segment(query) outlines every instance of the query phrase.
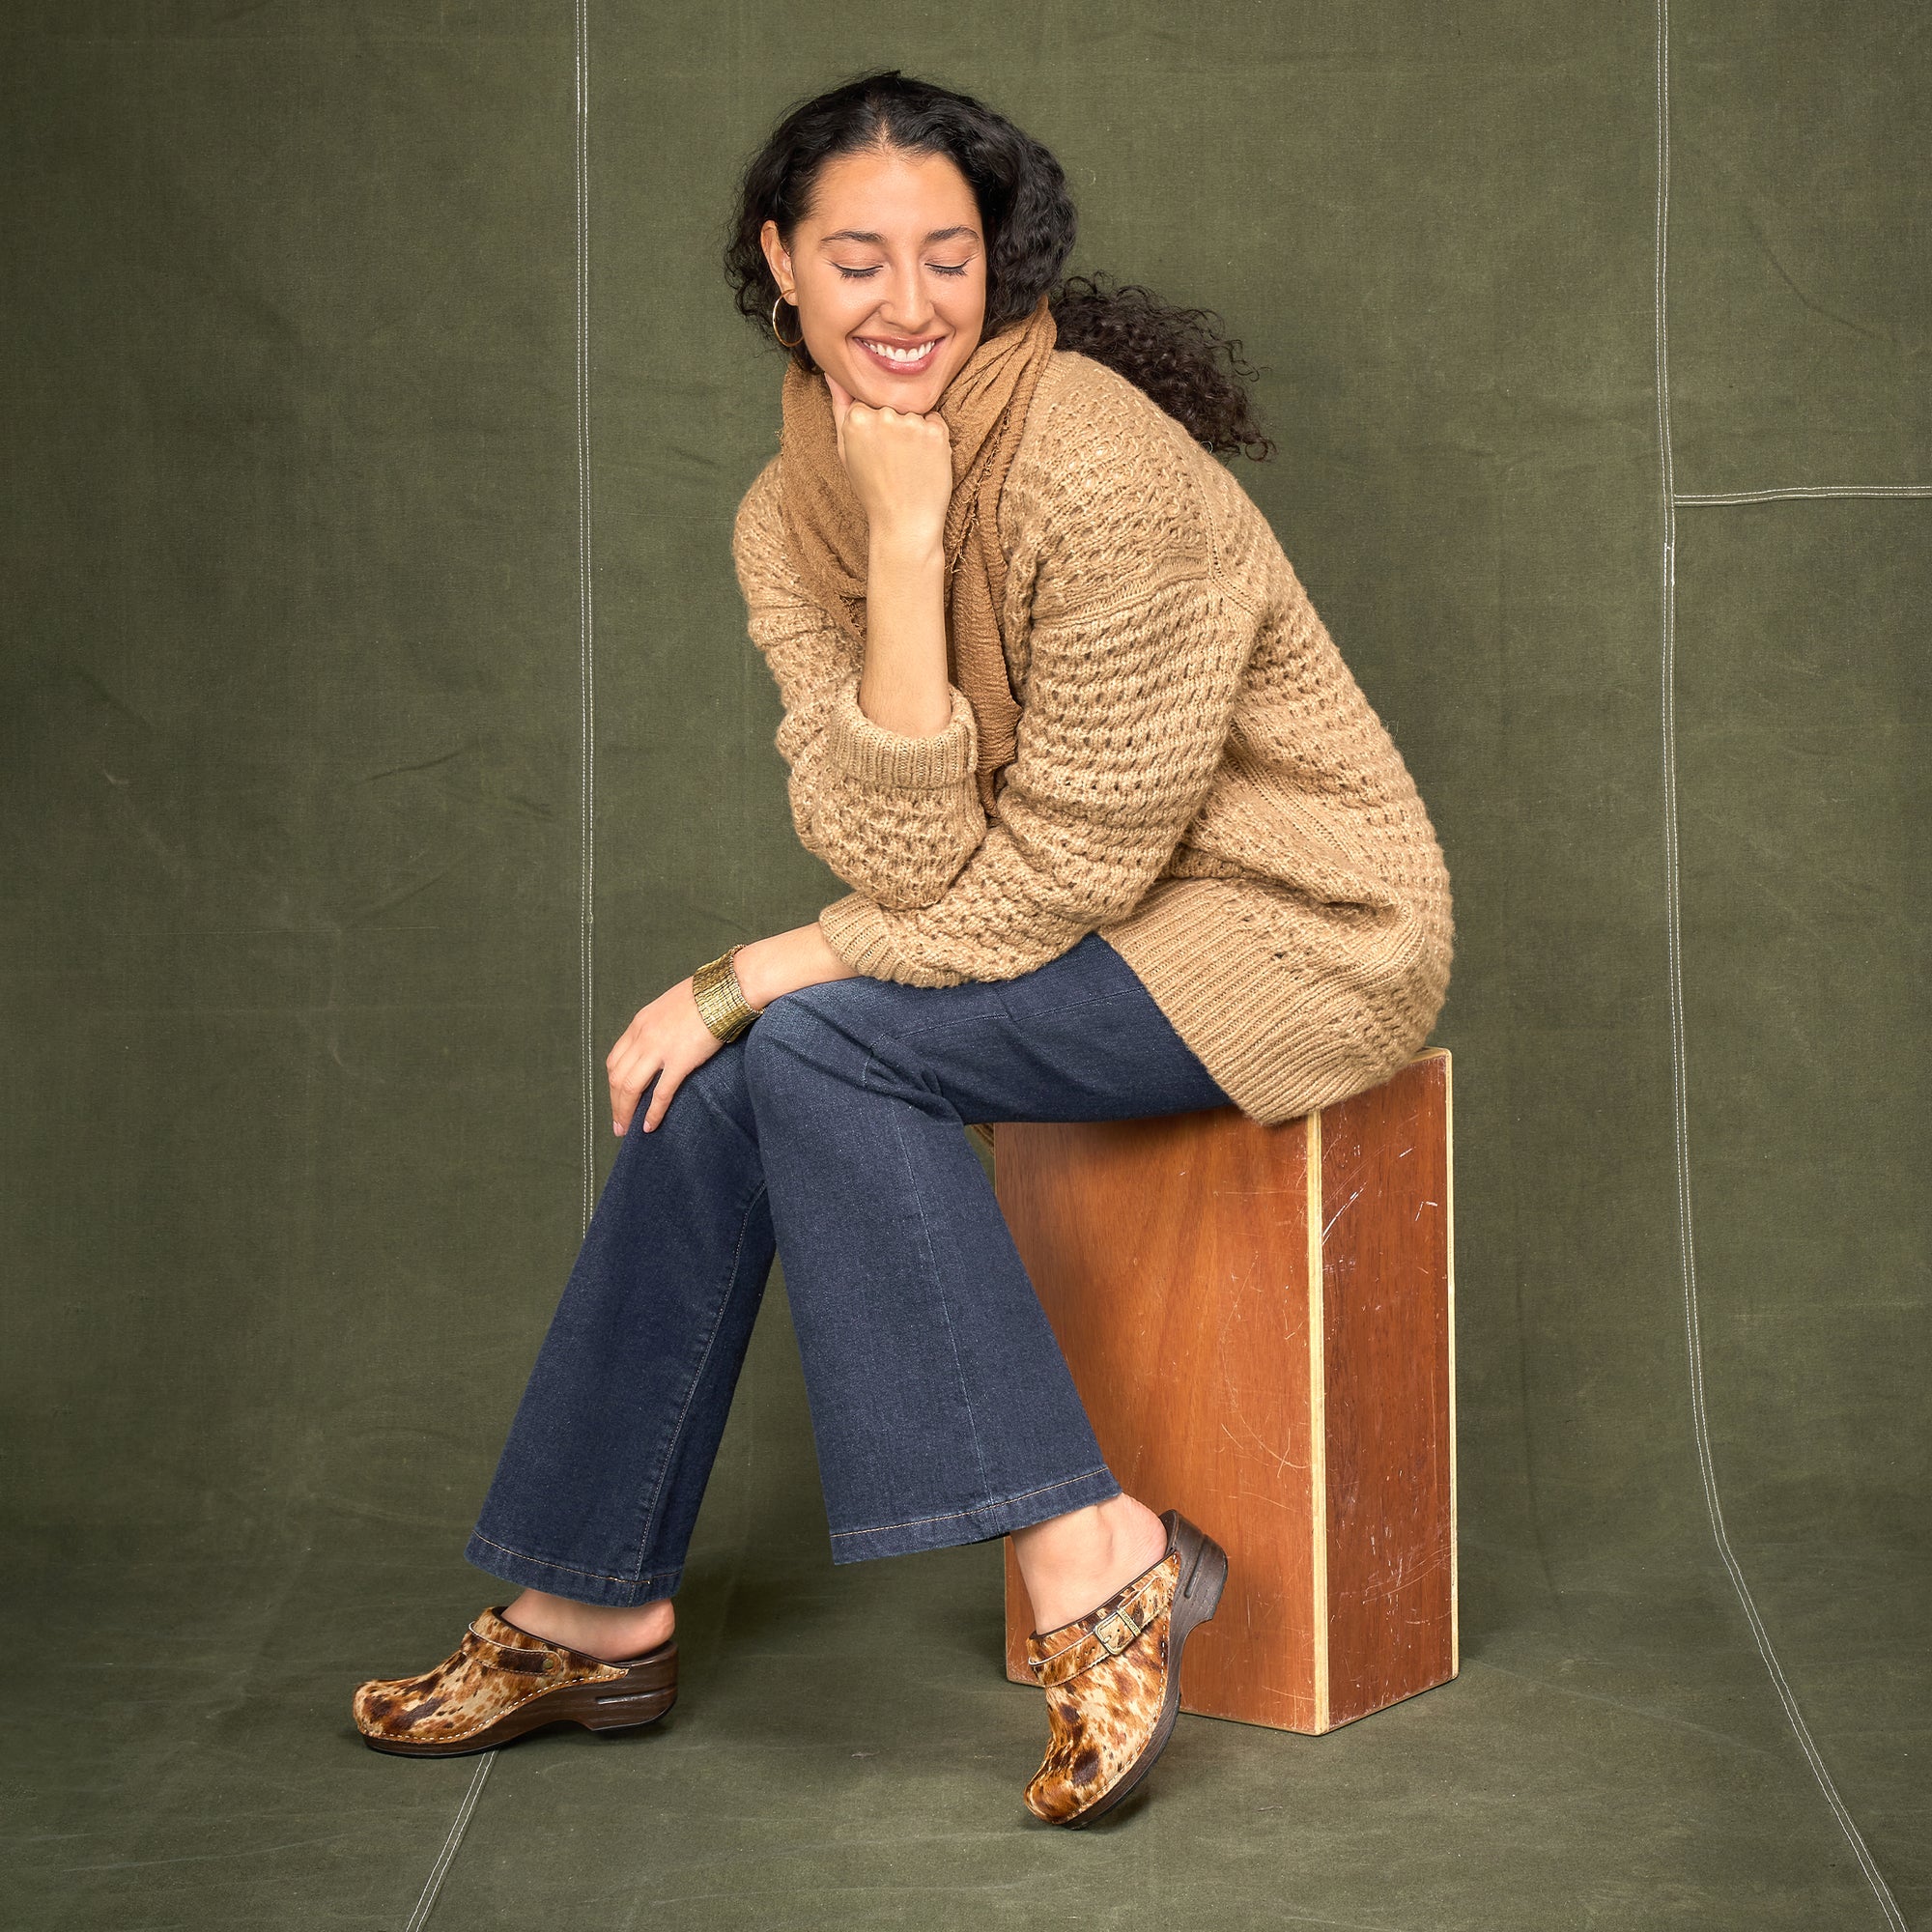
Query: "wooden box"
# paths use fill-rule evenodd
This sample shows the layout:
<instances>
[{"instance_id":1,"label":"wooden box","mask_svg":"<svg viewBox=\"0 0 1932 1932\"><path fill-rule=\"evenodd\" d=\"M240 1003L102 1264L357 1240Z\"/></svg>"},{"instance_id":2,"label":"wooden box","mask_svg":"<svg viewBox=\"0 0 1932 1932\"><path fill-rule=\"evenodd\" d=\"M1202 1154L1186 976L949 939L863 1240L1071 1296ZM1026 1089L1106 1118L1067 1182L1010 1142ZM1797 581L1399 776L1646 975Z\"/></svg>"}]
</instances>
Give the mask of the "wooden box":
<instances>
[{"instance_id":1,"label":"wooden box","mask_svg":"<svg viewBox=\"0 0 1932 1932\"><path fill-rule=\"evenodd\" d=\"M996 1193L1117 1479L1155 1511L1176 1506L1227 1548L1232 1571L1217 1617L1188 1640L1181 1709L1318 1735L1454 1677L1458 1670L1450 1053L1433 1048L1378 1087L1291 1122L1265 1127L1231 1107L1165 1118L1091 1123L1000 1123L994 1139ZM1031 1612L1009 1542L1007 1548L1008 1675L1022 1683Z\"/></svg>"}]
</instances>

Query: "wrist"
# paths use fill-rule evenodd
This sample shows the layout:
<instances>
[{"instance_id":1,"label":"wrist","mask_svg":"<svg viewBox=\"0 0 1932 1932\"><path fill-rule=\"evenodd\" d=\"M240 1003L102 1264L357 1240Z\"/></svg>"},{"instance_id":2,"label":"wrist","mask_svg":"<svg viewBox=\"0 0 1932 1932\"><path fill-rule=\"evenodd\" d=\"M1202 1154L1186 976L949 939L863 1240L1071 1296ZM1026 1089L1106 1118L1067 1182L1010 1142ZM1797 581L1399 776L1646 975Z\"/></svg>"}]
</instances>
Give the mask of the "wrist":
<instances>
[{"instance_id":1,"label":"wrist","mask_svg":"<svg viewBox=\"0 0 1932 1932\"><path fill-rule=\"evenodd\" d=\"M775 984L773 953L776 942L773 937L745 943L738 949L733 961L740 988L747 1003L755 1009L761 1009L785 987Z\"/></svg>"},{"instance_id":2,"label":"wrist","mask_svg":"<svg viewBox=\"0 0 1932 1932\"><path fill-rule=\"evenodd\" d=\"M748 1004L758 1010L782 994L832 980L855 976L855 971L830 946L816 921L809 924L742 945L733 958L740 988Z\"/></svg>"},{"instance_id":3,"label":"wrist","mask_svg":"<svg viewBox=\"0 0 1932 1932\"><path fill-rule=\"evenodd\" d=\"M872 570L882 568L899 572L943 571L944 551L943 525L883 522L870 526L868 533L868 565Z\"/></svg>"}]
</instances>

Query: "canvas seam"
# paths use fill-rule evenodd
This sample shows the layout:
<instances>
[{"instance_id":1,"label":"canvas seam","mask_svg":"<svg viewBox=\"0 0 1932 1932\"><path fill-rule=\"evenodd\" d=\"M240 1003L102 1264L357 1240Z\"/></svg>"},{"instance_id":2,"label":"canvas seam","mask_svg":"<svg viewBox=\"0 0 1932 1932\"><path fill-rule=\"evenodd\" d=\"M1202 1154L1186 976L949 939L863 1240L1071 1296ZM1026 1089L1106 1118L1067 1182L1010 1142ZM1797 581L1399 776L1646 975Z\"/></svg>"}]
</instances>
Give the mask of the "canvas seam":
<instances>
[{"instance_id":1,"label":"canvas seam","mask_svg":"<svg viewBox=\"0 0 1932 1932\"><path fill-rule=\"evenodd\" d=\"M1672 501L1679 505L1741 504L1797 498L1851 497L1912 498L1932 497L1932 484L1883 484L1875 485L1798 485L1725 492L1673 493Z\"/></svg>"},{"instance_id":2,"label":"canvas seam","mask_svg":"<svg viewBox=\"0 0 1932 1932\"><path fill-rule=\"evenodd\" d=\"M588 0L573 0L577 459L579 482L580 829L581 833L579 930L582 1164L581 1229L586 1236L594 1206L595 1096L593 1029L594 957L594 620L591 563L588 378ZM458 1853L496 1755L494 1748L483 1754L442 1848L404 1930L422 1932Z\"/></svg>"},{"instance_id":3,"label":"canvas seam","mask_svg":"<svg viewBox=\"0 0 1932 1932\"><path fill-rule=\"evenodd\" d=\"M420 1932L433 1911L444 1881L463 1841L482 1789L497 1757L496 1747L482 1753L442 1848L405 1928L405 1932Z\"/></svg>"},{"instance_id":4,"label":"canvas seam","mask_svg":"<svg viewBox=\"0 0 1932 1932\"><path fill-rule=\"evenodd\" d=\"M580 965L582 1227L586 1234L593 1210L595 1186L594 938L595 854L594 691L595 676L589 392L588 61L588 0L575 0L576 338L577 453L579 497L580 672L580 811L581 844L579 929Z\"/></svg>"},{"instance_id":5,"label":"canvas seam","mask_svg":"<svg viewBox=\"0 0 1932 1932\"><path fill-rule=\"evenodd\" d=\"M1705 1409L1689 1155L1688 1075L1684 1018L1674 723L1674 585L1676 539L1673 455L1670 433L1666 310L1669 158L1668 98L1668 0L1656 0L1656 217L1654 268L1655 362L1663 531L1661 594L1661 705L1667 984L1670 1029L1675 1181L1693 1436L1714 1540L1752 1632L1753 1639L1810 1768L1894 1932L1910 1930L1832 1779L1790 1689L1724 1528Z\"/></svg>"}]
</instances>

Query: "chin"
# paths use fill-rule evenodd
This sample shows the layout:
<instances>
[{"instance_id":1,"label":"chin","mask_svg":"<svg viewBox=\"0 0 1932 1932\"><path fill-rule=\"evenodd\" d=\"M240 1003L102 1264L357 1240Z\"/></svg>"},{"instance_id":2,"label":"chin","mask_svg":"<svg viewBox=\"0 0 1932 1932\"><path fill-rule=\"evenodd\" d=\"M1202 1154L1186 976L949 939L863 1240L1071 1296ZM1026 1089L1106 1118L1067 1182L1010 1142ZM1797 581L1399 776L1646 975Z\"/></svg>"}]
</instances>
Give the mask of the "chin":
<instances>
[{"instance_id":1,"label":"chin","mask_svg":"<svg viewBox=\"0 0 1932 1932\"><path fill-rule=\"evenodd\" d=\"M906 413L929 413L936 405L954 370L949 367L921 373L918 379L895 380L881 376L867 352L851 349L843 358L847 370L836 373L855 399L872 408L890 407Z\"/></svg>"}]
</instances>

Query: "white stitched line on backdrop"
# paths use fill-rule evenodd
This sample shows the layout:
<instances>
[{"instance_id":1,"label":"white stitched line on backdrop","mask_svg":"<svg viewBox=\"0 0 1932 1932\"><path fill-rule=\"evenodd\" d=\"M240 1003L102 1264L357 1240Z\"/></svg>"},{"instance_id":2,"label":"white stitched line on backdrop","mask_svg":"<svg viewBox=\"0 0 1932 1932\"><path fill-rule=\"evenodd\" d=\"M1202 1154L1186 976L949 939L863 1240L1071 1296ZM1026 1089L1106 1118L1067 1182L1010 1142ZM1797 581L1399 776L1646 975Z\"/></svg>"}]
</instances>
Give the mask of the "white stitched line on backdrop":
<instances>
[{"instance_id":1,"label":"white stitched line on backdrop","mask_svg":"<svg viewBox=\"0 0 1932 1932\"><path fill-rule=\"evenodd\" d=\"M1674 575L1676 535L1674 478L1670 433L1666 326L1668 195L1668 0L1658 0L1656 59L1657 80L1655 303L1656 372L1663 523L1662 572L1662 714L1667 959L1672 1059L1673 1115L1680 1246L1693 1428L1704 1493L1716 1544L1747 1616L1758 1649L1812 1772L1894 1932L1910 1932L1894 1899L1833 1784L1779 1664L1746 1579L1729 1545L1721 1515L1705 1408L1691 1211L1678 858L1677 779L1674 733Z\"/></svg>"},{"instance_id":2,"label":"white stitched line on backdrop","mask_svg":"<svg viewBox=\"0 0 1932 1932\"><path fill-rule=\"evenodd\" d=\"M587 1232L593 1206L596 1094L594 1069L594 652L589 384L590 380L588 177L588 0L575 0L576 58L575 149L576 184L576 375L579 501L581 767L580 992L582 1072L582 1228Z\"/></svg>"},{"instance_id":3,"label":"white stitched line on backdrop","mask_svg":"<svg viewBox=\"0 0 1932 1932\"><path fill-rule=\"evenodd\" d=\"M1747 491L1675 494L1672 500L1679 505L1740 504L1796 498L1857 497L1932 497L1932 485L1893 485L1793 486Z\"/></svg>"},{"instance_id":4,"label":"white stitched line on backdrop","mask_svg":"<svg viewBox=\"0 0 1932 1932\"><path fill-rule=\"evenodd\" d=\"M587 0L575 0L576 346L577 448L579 490L580 668L581 774L580 958L580 1040L582 1052L582 1226L587 1231L593 1204L594 1159L593 1003L594 983L594 635L592 595L589 413L587 83L588 54ZM433 1912L497 1754L494 1749L482 1753L440 1852L404 1931L420 1932Z\"/></svg>"},{"instance_id":5,"label":"white stitched line on backdrop","mask_svg":"<svg viewBox=\"0 0 1932 1932\"><path fill-rule=\"evenodd\" d=\"M482 1788L496 1760L497 1751L493 1749L482 1754L443 1846L404 1932L421 1932L431 1914L466 1832Z\"/></svg>"}]
</instances>

